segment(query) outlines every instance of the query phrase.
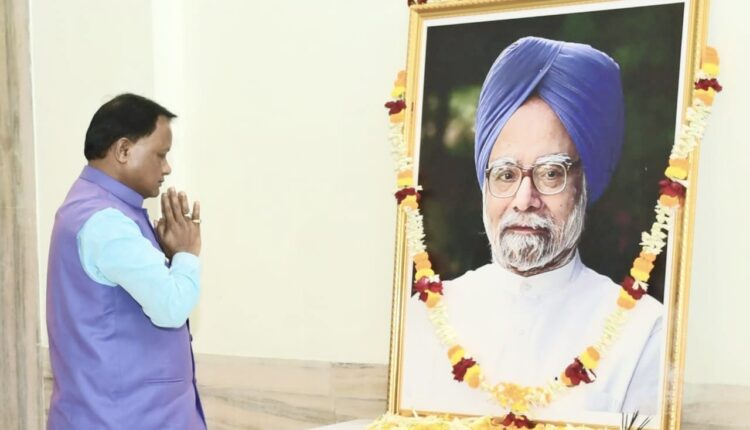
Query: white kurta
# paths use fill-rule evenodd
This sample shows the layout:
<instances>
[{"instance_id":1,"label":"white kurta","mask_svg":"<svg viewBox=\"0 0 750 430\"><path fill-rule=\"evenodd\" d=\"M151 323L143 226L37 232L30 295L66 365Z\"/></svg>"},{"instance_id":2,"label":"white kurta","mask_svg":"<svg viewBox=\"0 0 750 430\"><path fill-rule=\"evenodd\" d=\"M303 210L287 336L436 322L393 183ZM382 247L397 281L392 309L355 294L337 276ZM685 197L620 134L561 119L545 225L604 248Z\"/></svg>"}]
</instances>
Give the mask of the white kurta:
<instances>
[{"instance_id":1,"label":"white kurta","mask_svg":"<svg viewBox=\"0 0 750 430\"><path fill-rule=\"evenodd\" d=\"M444 298L450 323L458 333L458 340L470 356L478 362L488 382L495 384L501 381L539 387L562 372L587 346L595 343L603 331L604 321L615 309L620 286L583 265L577 254L567 265L552 271L529 277L521 277L505 270L497 264L489 264L444 283ZM629 314L617 340L602 358L596 371L597 381L567 390L543 410L530 411L533 418L592 422L603 415L589 412L626 412L657 413L660 399L663 335L662 320L663 306L650 296L644 296ZM507 413L484 392L453 380L452 367L447 356L447 348L439 343L424 304L415 296L407 301L405 320L401 406L408 409L483 415L499 415Z\"/></svg>"}]
</instances>

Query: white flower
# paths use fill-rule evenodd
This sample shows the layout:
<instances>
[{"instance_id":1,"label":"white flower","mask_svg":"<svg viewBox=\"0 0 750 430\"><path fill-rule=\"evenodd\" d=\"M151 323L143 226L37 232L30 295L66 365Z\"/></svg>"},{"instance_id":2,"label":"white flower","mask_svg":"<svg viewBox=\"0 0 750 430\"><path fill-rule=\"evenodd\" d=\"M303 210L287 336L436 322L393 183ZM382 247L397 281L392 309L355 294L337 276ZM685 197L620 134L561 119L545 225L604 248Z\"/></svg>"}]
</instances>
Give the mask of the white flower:
<instances>
[{"instance_id":1,"label":"white flower","mask_svg":"<svg viewBox=\"0 0 750 430\"><path fill-rule=\"evenodd\" d=\"M657 222L667 225L670 225L673 212L672 209L659 203L655 207L656 218Z\"/></svg>"},{"instance_id":2,"label":"white flower","mask_svg":"<svg viewBox=\"0 0 750 430\"><path fill-rule=\"evenodd\" d=\"M642 239L640 245L642 245L644 249L651 254L658 255L666 244L665 240L667 235L659 231L655 232L653 231L649 233L644 231L642 234Z\"/></svg>"},{"instance_id":3,"label":"white flower","mask_svg":"<svg viewBox=\"0 0 750 430\"><path fill-rule=\"evenodd\" d=\"M648 290L648 284L645 282L638 280L633 280L635 281L633 286L639 289L646 291Z\"/></svg>"},{"instance_id":4,"label":"white flower","mask_svg":"<svg viewBox=\"0 0 750 430\"><path fill-rule=\"evenodd\" d=\"M426 247L424 243L424 237L423 218L417 209L413 209L409 207L404 207L406 214L406 237L408 249L408 253L410 260L417 254L425 251Z\"/></svg>"}]
</instances>

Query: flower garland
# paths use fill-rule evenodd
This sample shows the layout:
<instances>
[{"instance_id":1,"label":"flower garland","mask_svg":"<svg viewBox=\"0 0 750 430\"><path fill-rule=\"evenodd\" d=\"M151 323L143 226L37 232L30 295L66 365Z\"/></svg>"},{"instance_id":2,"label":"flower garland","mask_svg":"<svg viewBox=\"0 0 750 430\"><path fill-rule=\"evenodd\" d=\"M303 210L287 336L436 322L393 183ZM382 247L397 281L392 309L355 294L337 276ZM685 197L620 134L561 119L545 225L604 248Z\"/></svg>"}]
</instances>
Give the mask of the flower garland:
<instances>
[{"instance_id":1,"label":"flower garland","mask_svg":"<svg viewBox=\"0 0 750 430\"><path fill-rule=\"evenodd\" d=\"M647 292L649 276L656 258L666 246L667 233L673 219L675 209L683 203L690 169L689 156L702 138L715 95L723 89L716 79L719 69L718 56L714 48L705 48L700 69L697 73L693 93L693 103L686 111L686 121L682 124L671 152L664 179L659 182L660 195L655 206L655 220L650 229L641 234L641 253L634 260L629 273L620 284L621 289L612 313L606 318L602 333L597 341L585 347L561 373L542 386L525 386L511 382L488 383L478 362L461 346L457 334L448 321L446 305L442 302L443 288L439 275L433 270L424 240L423 216L420 212L419 205L421 187L414 184L413 165L404 137L405 92L406 72L399 72L391 95L393 99L385 104L389 111L390 127L389 138L395 161L398 189L395 194L398 205L406 216L406 238L409 258L415 264L414 289L428 309L428 316L436 331L438 339L448 350L447 355L453 367L454 379L485 392L509 412L497 427L478 424L482 419L475 422L445 421L446 426L429 428L464 429L482 428L532 428L539 429L556 428L533 423L525 415L530 409L547 406L561 393L578 385L592 383L596 378L595 371L601 358L617 338L628 317L628 313ZM370 427L378 429L422 427L394 427L387 423L399 419L394 416L383 416L381 426Z\"/></svg>"},{"instance_id":2,"label":"flower garland","mask_svg":"<svg viewBox=\"0 0 750 430\"><path fill-rule=\"evenodd\" d=\"M386 414L368 426L367 430L502 430L511 428L507 416L505 419L489 417L463 418L431 416L427 417L404 417L392 414ZM533 430L594 430L594 428L583 426L544 424L536 424ZM615 430L615 427L608 427L604 428L598 427L598 430Z\"/></svg>"}]
</instances>

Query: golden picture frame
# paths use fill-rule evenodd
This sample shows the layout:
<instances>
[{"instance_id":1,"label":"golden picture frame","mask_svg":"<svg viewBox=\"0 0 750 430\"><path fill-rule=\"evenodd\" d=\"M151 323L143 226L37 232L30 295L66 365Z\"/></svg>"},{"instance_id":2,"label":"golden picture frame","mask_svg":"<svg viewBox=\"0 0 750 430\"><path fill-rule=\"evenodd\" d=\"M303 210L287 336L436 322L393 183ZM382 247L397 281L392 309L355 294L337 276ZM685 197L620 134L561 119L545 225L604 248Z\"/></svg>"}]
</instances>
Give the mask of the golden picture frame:
<instances>
[{"instance_id":1,"label":"golden picture frame","mask_svg":"<svg viewBox=\"0 0 750 430\"><path fill-rule=\"evenodd\" d=\"M631 252L640 242L640 231L648 228L641 219L648 213L653 218L653 200L658 197L656 183L649 182L663 174L674 139L692 101L693 83L705 42L709 0L468 0L430 3L410 7L404 126L404 138L409 155L414 159L413 178L422 188L427 251L439 248L435 271L457 275L488 258L480 250L483 237L470 237L477 232L476 222L454 234L445 226L459 223L452 220L470 218L461 212L465 197L482 200L477 187L463 183L447 190L446 180L465 177L474 166L452 168L451 162L473 164L466 154L473 127L470 109L456 108L455 104L476 105L478 88L496 56L510 43L522 36L537 36L593 45L614 58L622 67L627 128L623 154L630 177L619 185L617 172L612 180L621 191L607 191L594 208L604 221L594 221L592 237L581 239L583 261L605 255L599 244L628 242L617 256L601 258L596 268L617 282L621 281L610 273L624 273L636 255ZM661 285L654 294L664 307L658 414L646 428L679 429L691 263L694 209L696 189L688 186L683 206L675 213L667 256L662 261ZM454 410L443 403L408 404L403 396L409 389L408 347L409 301L414 300L412 287L414 272L407 250L406 214L399 209L397 220L388 394L388 413L404 415L503 416L505 407ZM578 424L596 428L609 428L620 423L619 411L593 414L585 412L557 417L542 416L541 422ZM632 190L638 202L651 202L629 216L622 211L624 190ZM691 154L689 184L696 184L698 150ZM607 242L607 225L617 225L619 235ZM455 249L472 249L472 256L453 259ZM436 362L449 360L445 354L433 357ZM658 144L631 143L658 140ZM652 106L663 107L650 113ZM609 268L619 265L619 272ZM444 190L447 197L439 201Z\"/></svg>"}]
</instances>

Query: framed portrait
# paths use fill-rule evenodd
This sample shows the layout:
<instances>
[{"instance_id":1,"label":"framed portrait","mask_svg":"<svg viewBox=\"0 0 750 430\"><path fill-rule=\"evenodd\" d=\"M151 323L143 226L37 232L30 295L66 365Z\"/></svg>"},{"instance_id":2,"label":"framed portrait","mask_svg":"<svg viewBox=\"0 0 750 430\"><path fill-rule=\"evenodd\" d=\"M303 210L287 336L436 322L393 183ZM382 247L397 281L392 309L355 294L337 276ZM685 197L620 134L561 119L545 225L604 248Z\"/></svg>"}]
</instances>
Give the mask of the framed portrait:
<instances>
[{"instance_id":1,"label":"framed portrait","mask_svg":"<svg viewBox=\"0 0 750 430\"><path fill-rule=\"evenodd\" d=\"M650 229L667 161L693 95L693 81L705 40L708 0L488 0L442 2L411 6L406 81L404 138L413 162L412 179L418 185L428 264L416 267L407 247L407 217L399 210L396 247L388 406L390 413L507 417L509 412L543 422L596 426L619 425L624 412L651 416L649 428L675 428L679 426L685 330L695 190L688 187L683 205L671 214L664 252L644 257L641 233ZM618 298L637 258L647 258L653 267L647 280L648 291L629 312L618 311ZM440 311L427 307L427 286L441 289ZM692 154L691 177L697 172L697 154Z\"/></svg>"}]
</instances>

